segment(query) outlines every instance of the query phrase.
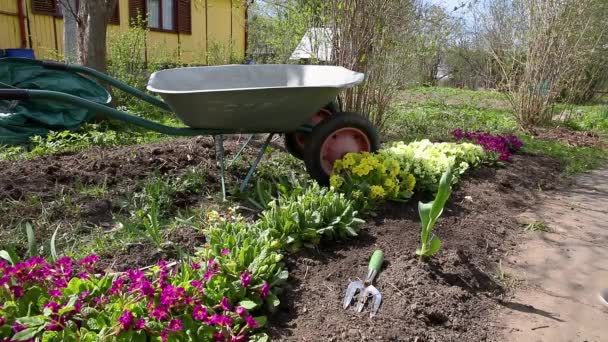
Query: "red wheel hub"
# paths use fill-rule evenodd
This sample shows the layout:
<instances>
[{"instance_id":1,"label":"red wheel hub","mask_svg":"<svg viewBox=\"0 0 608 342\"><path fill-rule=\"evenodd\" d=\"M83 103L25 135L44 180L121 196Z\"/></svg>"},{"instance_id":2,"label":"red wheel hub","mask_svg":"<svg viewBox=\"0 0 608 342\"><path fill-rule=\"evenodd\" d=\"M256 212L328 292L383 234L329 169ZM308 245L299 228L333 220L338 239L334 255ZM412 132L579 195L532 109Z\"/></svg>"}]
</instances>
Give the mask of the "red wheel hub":
<instances>
[{"instance_id":1,"label":"red wheel hub","mask_svg":"<svg viewBox=\"0 0 608 342\"><path fill-rule=\"evenodd\" d=\"M313 126L315 126L321 122L323 120L328 117L332 115L332 112L326 109L322 109L314 115L311 119L309 123ZM303 150L306 143L306 137L309 135L305 133L295 133L294 135L296 143L298 144L299 148Z\"/></svg>"},{"instance_id":2,"label":"red wheel hub","mask_svg":"<svg viewBox=\"0 0 608 342\"><path fill-rule=\"evenodd\" d=\"M346 127L337 130L327 137L323 143L320 150L321 166L326 174L330 175L335 161L342 158L346 154L352 152L371 152L371 144L369 138L362 130L351 127Z\"/></svg>"}]
</instances>

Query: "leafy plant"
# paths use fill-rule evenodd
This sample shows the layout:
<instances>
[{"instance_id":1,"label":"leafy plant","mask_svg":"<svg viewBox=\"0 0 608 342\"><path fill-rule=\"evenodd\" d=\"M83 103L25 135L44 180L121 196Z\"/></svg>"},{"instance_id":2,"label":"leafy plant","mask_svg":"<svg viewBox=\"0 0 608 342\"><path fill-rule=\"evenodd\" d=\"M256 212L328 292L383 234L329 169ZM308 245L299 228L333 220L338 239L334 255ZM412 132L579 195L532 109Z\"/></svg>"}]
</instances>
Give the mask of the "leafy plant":
<instances>
[{"instance_id":1,"label":"leafy plant","mask_svg":"<svg viewBox=\"0 0 608 342\"><path fill-rule=\"evenodd\" d=\"M357 236L359 226L363 221L357 217L358 213L354 207L354 203L343 195L319 186L315 183L301 192L282 195L276 200L271 202L269 209L263 212L256 225L262 229L269 231L270 235L282 242L283 246L291 250L297 250L304 246L311 247L320 243L322 237L330 239L345 239Z\"/></svg>"},{"instance_id":2,"label":"leafy plant","mask_svg":"<svg viewBox=\"0 0 608 342\"><path fill-rule=\"evenodd\" d=\"M406 170L402 169L398 161L388 153L372 154L363 151L362 153L348 153L342 159L335 161L330 180L330 185L335 189L346 194L357 203L357 207L364 210L372 203L377 204L384 200L408 200L412 195L416 180L414 176Z\"/></svg>"},{"instance_id":3,"label":"leafy plant","mask_svg":"<svg viewBox=\"0 0 608 342\"><path fill-rule=\"evenodd\" d=\"M422 258L425 257L430 257L439 251L442 245L440 239L433 233L433 229L438 219L442 214L445 204L451 193L452 175L451 168L448 168L441 178L437 193L433 201L427 203L419 202L419 214L421 221L421 246L416 250L416 254Z\"/></svg>"}]
</instances>

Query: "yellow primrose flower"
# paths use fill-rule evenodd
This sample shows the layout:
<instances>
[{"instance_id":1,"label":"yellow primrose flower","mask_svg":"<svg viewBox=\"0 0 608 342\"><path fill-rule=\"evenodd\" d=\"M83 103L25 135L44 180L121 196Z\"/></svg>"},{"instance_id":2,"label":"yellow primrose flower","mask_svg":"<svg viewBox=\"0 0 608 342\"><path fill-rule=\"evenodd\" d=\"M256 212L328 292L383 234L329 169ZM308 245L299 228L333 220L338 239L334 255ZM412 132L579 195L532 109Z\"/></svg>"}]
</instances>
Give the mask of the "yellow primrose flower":
<instances>
[{"instance_id":1,"label":"yellow primrose flower","mask_svg":"<svg viewBox=\"0 0 608 342\"><path fill-rule=\"evenodd\" d=\"M335 173L339 173L343 168L343 161L339 159L334 162L332 172Z\"/></svg>"},{"instance_id":2,"label":"yellow primrose flower","mask_svg":"<svg viewBox=\"0 0 608 342\"><path fill-rule=\"evenodd\" d=\"M385 187L390 190L391 189L395 186L395 181L394 183L393 179L387 178L389 179L386 179L384 183L384 187Z\"/></svg>"},{"instance_id":3,"label":"yellow primrose flower","mask_svg":"<svg viewBox=\"0 0 608 342\"><path fill-rule=\"evenodd\" d=\"M373 185L375 186L371 186L370 190L371 196L372 199L376 199L383 198L385 195L385 191L381 186Z\"/></svg>"},{"instance_id":4,"label":"yellow primrose flower","mask_svg":"<svg viewBox=\"0 0 608 342\"><path fill-rule=\"evenodd\" d=\"M405 187L407 190L411 192L414 188L416 183L416 179L415 178L412 174L408 174L405 180Z\"/></svg>"},{"instance_id":5,"label":"yellow primrose flower","mask_svg":"<svg viewBox=\"0 0 608 342\"><path fill-rule=\"evenodd\" d=\"M349 153L345 155L342 160L344 168L348 168L356 164L356 161L353 153Z\"/></svg>"},{"instance_id":6,"label":"yellow primrose flower","mask_svg":"<svg viewBox=\"0 0 608 342\"><path fill-rule=\"evenodd\" d=\"M340 176L336 175L332 175L330 178L330 186L333 188L337 189L341 187L343 183L343 179Z\"/></svg>"},{"instance_id":7,"label":"yellow primrose flower","mask_svg":"<svg viewBox=\"0 0 608 342\"><path fill-rule=\"evenodd\" d=\"M361 177L364 176L368 175L372 168L371 166L367 164L362 162L353 168L352 171L355 174Z\"/></svg>"}]
</instances>

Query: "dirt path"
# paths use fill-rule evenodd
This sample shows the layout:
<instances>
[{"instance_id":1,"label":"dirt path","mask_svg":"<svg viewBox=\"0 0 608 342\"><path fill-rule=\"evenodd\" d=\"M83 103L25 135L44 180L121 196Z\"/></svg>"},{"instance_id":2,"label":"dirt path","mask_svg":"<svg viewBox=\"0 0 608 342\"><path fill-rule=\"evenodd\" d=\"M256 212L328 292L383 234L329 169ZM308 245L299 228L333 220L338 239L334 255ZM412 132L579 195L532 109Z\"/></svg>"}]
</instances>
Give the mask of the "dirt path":
<instances>
[{"instance_id":1,"label":"dirt path","mask_svg":"<svg viewBox=\"0 0 608 342\"><path fill-rule=\"evenodd\" d=\"M543 220L550 229L545 233L529 234L529 240L521 245L521 250L511 256L508 260L507 271L523 282L501 312L506 325L504 341L576 341L599 342L608 340L608 308L601 305L598 297L599 289L608 286L608 168L579 177L569 189L546 194L546 198L538 208L523 215L522 220Z\"/></svg>"}]
</instances>

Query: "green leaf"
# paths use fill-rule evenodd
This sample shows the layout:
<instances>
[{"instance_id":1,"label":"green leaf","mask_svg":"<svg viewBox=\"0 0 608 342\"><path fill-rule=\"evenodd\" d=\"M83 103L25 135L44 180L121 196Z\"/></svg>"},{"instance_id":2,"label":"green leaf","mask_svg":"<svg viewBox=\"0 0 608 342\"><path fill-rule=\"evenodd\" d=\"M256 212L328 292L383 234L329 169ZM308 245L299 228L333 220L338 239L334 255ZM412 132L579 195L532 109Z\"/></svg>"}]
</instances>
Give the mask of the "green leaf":
<instances>
[{"instance_id":1,"label":"green leaf","mask_svg":"<svg viewBox=\"0 0 608 342\"><path fill-rule=\"evenodd\" d=\"M276 309L280 304L281 303L278 297L275 295L271 293L269 293L266 299L266 306L268 310L272 312L276 310Z\"/></svg>"},{"instance_id":2,"label":"green leaf","mask_svg":"<svg viewBox=\"0 0 608 342\"><path fill-rule=\"evenodd\" d=\"M53 261L57 261L58 259L58 255L56 249L56 245L55 240L56 242L56 236L60 226L58 226L55 230L51 238L50 243L50 250Z\"/></svg>"},{"instance_id":3,"label":"green leaf","mask_svg":"<svg viewBox=\"0 0 608 342\"><path fill-rule=\"evenodd\" d=\"M256 303L250 300L243 300L238 303L238 306L240 306L246 309L247 310L251 310L258 306L257 305Z\"/></svg>"},{"instance_id":4,"label":"green leaf","mask_svg":"<svg viewBox=\"0 0 608 342\"><path fill-rule=\"evenodd\" d=\"M254 342L266 342L270 341L270 340L267 334L263 333L259 333L251 336L250 335L249 341Z\"/></svg>"},{"instance_id":5,"label":"green leaf","mask_svg":"<svg viewBox=\"0 0 608 342\"><path fill-rule=\"evenodd\" d=\"M44 319L40 317L36 316L33 316L29 317L23 317L16 319L17 322L25 326L30 327L36 327L41 325L45 323Z\"/></svg>"},{"instance_id":6,"label":"green leaf","mask_svg":"<svg viewBox=\"0 0 608 342\"><path fill-rule=\"evenodd\" d=\"M255 320L258 324L260 328L265 326L265 325L267 321L267 317L265 316L259 316L254 318Z\"/></svg>"},{"instance_id":7,"label":"green leaf","mask_svg":"<svg viewBox=\"0 0 608 342\"><path fill-rule=\"evenodd\" d=\"M431 256L437 253L440 249L442 245L441 241L440 240L437 236L433 235L430 242L430 245L426 254L430 256Z\"/></svg>"},{"instance_id":8,"label":"green leaf","mask_svg":"<svg viewBox=\"0 0 608 342\"><path fill-rule=\"evenodd\" d=\"M13 265L14 265L14 263L8 251L4 250L0 250L0 258L1 258L9 262Z\"/></svg>"},{"instance_id":9,"label":"green leaf","mask_svg":"<svg viewBox=\"0 0 608 342\"><path fill-rule=\"evenodd\" d=\"M24 341L32 339L37 335L38 330L37 326L32 328L28 328L17 333L13 336L12 341Z\"/></svg>"},{"instance_id":10,"label":"green leaf","mask_svg":"<svg viewBox=\"0 0 608 342\"><path fill-rule=\"evenodd\" d=\"M32 227L31 223L27 222L26 225L26 231L28 243L28 255L31 257L35 255L36 255L36 241L34 231Z\"/></svg>"}]
</instances>

